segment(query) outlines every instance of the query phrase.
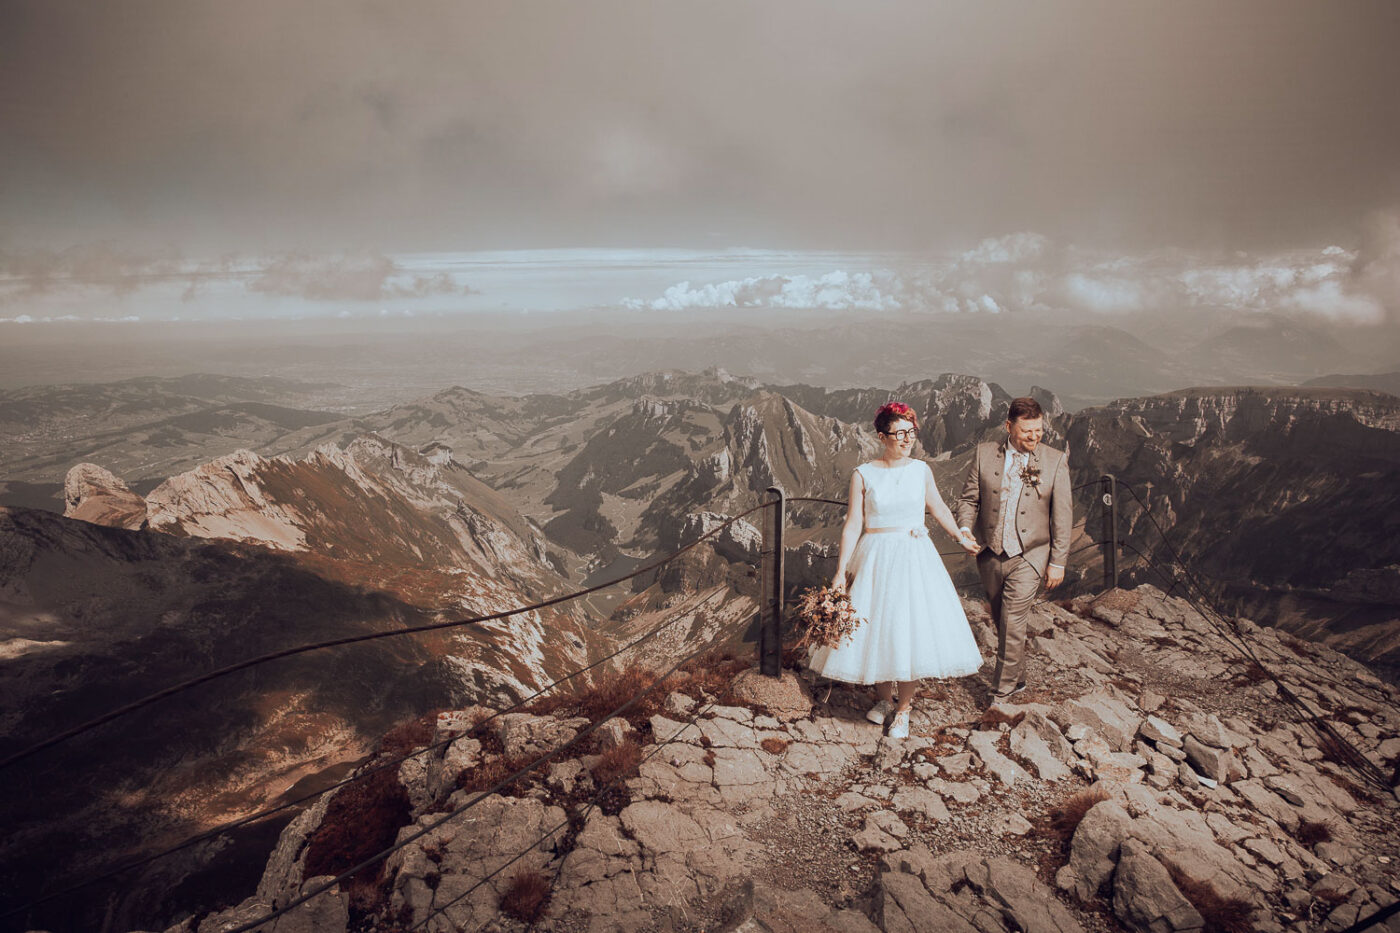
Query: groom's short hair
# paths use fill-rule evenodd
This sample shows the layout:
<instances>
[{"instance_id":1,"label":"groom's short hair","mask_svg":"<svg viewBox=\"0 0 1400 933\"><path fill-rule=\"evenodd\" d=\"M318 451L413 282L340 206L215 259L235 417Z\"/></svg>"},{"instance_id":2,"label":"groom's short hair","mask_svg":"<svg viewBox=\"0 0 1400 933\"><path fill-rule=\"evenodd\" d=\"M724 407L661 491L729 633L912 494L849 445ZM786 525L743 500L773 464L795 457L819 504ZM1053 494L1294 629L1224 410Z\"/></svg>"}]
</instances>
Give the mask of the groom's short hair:
<instances>
[{"instance_id":1,"label":"groom's short hair","mask_svg":"<svg viewBox=\"0 0 1400 933\"><path fill-rule=\"evenodd\" d=\"M1019 397L1012 400L1008 411L1007 420L1014 423L1019 420L1028 419L1042 418L1044 414L1042 407L1033 397Z\"/></svg>"}]
</instances>

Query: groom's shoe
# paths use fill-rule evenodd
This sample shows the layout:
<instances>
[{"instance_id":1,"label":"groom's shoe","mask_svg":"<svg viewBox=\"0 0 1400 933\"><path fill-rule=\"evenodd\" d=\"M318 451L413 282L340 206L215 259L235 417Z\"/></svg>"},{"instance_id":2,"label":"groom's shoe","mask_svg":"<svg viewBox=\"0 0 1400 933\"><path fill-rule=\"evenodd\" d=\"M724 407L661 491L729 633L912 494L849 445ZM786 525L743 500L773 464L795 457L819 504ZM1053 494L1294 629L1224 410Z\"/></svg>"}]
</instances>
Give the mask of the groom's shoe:
<instances>
[{"instance_id":1,"label":"groom's shoe","mask_svg":"<svg viewBox=\"0 0 1400 933\"><path fill-rule=\"evenodd\" d=\"M890 701L880 700L866 713L866 718L871 722L883 726L888 715L893 710L893 706Z\"/></svg>"},{"instance_id":2,"label":"groom's shoe","mask_svg":"<svg viewBox=\"0 0 1400 933\"><path fill-rule=\"evenodd\" d=\"M1026 681L1020 681L1011 689L1004 692L994 692L992 695L995 700L1000 701L1009 699L1021 693L1026 689L1028 685Z\"/></svg>"}]
</instances>

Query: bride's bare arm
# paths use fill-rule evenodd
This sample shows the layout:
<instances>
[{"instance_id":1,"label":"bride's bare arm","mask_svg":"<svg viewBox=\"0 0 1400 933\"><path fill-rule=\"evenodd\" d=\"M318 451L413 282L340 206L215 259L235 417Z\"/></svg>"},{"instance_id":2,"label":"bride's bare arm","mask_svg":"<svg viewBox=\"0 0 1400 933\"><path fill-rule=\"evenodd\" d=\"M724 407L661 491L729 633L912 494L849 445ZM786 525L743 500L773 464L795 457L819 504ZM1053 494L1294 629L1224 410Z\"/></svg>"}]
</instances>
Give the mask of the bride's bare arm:
<instances>
[{"instance_id":1,"label":"bride's bare arm","mask_svg":"<svg viewBox=\"0 0 1400 933\"><path fill-rule=\"evenodd\" d=\"M952 538L959 541L965 548L969 547L968 542L963 540L963 533L957 525L951 510L942 498L936 487L936 483L931 470L926 470L925 477L926 507L933 516L938 525Z\"/></svg>"},{"instance_id":2,"label":"bride's bare arm","mask_svg":"<svg viewBox=\"0 0 1400 933\"><path fill-rule=\"evenodd\" d=\"M860 537L863 525L863 482L858 471L853 470L848 493L848 507L846 517L842 527L837 569L832 578L832 587L845 588L849 559Z\"/></svg>"}]
</instances>

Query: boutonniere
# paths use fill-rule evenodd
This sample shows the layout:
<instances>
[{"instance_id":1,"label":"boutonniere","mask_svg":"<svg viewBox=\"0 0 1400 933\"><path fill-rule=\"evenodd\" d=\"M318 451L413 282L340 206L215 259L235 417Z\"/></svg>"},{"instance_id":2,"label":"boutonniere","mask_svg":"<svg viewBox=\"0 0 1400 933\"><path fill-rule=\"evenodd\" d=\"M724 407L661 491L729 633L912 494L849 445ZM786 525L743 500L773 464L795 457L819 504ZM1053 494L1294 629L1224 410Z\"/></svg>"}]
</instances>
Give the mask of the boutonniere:
<instances>
[{"instance_id":1,"label":"boutonniere","mask_svg":"<svg viewBox=\"0 0 1400 933\"><path fill-rule=\"evenodd\" d=\"M1034 488L1038 493L1041 480L1041 471L1039 466L1029 463L1021 469L1020 477L1023 484Z\"/></svg>"}]
</instances>

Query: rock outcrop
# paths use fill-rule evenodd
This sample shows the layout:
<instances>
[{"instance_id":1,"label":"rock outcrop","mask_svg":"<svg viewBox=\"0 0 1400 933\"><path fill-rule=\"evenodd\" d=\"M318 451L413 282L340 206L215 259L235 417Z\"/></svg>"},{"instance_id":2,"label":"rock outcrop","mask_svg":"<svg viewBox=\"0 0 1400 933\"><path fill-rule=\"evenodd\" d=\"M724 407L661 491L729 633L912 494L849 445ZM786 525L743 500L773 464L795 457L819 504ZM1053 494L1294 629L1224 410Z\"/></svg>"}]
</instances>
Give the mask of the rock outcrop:
<instances>
[{"instance_id":1,"label":"rock outcrop","mask_svg":"<svg viewBox=\"0 0 1400 933\"><path fill-rule=\"evenodd\" d=\"M608 744L559 745L584 726L565 701L555 713L510 713L472 734L546 737L561 756L507 790L468 806L508 743L450 759L459 775L443 784L443 751L429 752L429 765L399 774L416 806L378 880L381 898L363 910L432 929L524 930L593 931L672 929L1073 933L1102 929L1101 911L1130 931L1193 931L1230 921L1263 932L1335 930L1395 899L1400 887L1396 794L1338 760L1328 741L1281 703L1281 683L1379 768L1392 769L1400 755L1400 693L1326 648L1302 659L1291 636L1236 621L1238 633L1269 658L1276 680L1260 678L1188 604L1146 586L1034 609L1033 686L1014 703L986 707L986 688L975 677L940 684L917 699L910 739L890 740L863 717L869 694L838 685L812 706L791 672L769 692L756 691L752 672L719 694L690 677L654 707L636 710ZM206 933L306 887L299 861L284 857L321 831L312 817L289 829L255 898L184 931ZM550 889L535 915L523 912L521 891L532 884ZM482 712L440 718L440 728L463 728Z\"/></svg>"},{"instance_id":2,"label":"rock outcrop","mask_svg":"<svg viewBox=\"0 0 1400 933\"><path fill-rule=\"evenodd\" d=\"M71 518L111 527L136 530L144 526L147 520L147 505L144 499L129 489L124 482L107 470L93 463L81 463L69 470L64 482L65 516Z\"/></svg>"}]
</instances>

